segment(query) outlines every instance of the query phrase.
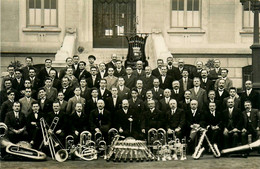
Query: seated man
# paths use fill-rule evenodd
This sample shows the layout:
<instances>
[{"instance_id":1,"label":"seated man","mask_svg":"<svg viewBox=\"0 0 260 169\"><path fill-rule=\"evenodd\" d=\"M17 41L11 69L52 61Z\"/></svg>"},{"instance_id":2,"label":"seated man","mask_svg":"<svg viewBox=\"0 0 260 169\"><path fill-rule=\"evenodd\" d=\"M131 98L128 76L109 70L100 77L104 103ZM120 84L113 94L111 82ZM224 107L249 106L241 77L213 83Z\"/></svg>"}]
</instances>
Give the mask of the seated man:
<instances>
[{"instance_id":1,"label":"seated man","mask_svg":"<svg viewBox=\"0 0 260 169\"><path fill-rule=\"evenodd\" d=\"M257 140L258 139L260 135L260 130L259 132L260 126L260 115L258 110L257 109L253 109L252 106L251 101L245 101L244 105L245 109L246 110L242 112L243 114L244 119L244 123L242 131L242 145L249 143L248 137L250 134L252 138L251 140L252 142Z\"/></svg>"},{"instance_id":2,"label":"seated man","mask_svg":"<svg viewBox=\"0 0 260 169\"><path fill-rule=\"evenodd\" d=\"M13 110L7 113L5 119L5 123L7 126L8 127L7 136L10 141L15 144L20 141L25 141L27 140L27 136L28 134L26 130L26 118L24 114L20 111L21 109L21 103L19 102L14 102L13 106Z\"/></svg>"},{"instance_id":3,"label":"seated man","mask_svg":"<svg viewBox=\"0 0 260 169\"><path fill-rule=\"evenodd\" d=\"M182 139L185 127L185 112L181 109L177 107L177 101L175 99L171 99L169 102L170 108L172 109L166 113L166 117L165 120L167 132L168 134L172 134L174 132L176 137L180 139L180 140Z\"/></svg>"},{"instance_id":4,"label":"seated man","mask_svg":"<svg viewBox=\"0 0 260 169\"><path fill-rule=\"evenodd\" d=\"M243 116L240 110L240 109L234 107L234 100L230 98L230 99L227 100L227 107L223 112L223 124L224 132L223 130L224 138L224 148L232 147L236 147L238 144L239 135L239 131L241 131L243 126Z\"/></svg>"},{"instance_id":5,"label":"seated man","mask_svg":"<svg viewBox=\"0 0 260 169\"><path fill-rule=\"evenodd\" d=\"M75 144L79 143L81 131L82 132L90 129L88 127L89 125L88 120L86 115L83 111L83 107L82 103L76 103L75 108L75 112L71 114L70 113L69 120L70 124L69 133L73 135L75 143Z\"/></svg>"},{"instance_id":6,"label":"seated man","mask_svg":"<svg viewBox=\"0 0 260 169\"><path fill-rule=\"evenodd\" d=\"M90 121L91 129L92 133L99 132L101 132L104 137L104 140L107 141L107 136L109 128L110 130L111 124L111 116L110 112L104 109L105 106L105 102L101 99L97 101L97 109L91 111L90 116Z\"/></svg>"}]
</instances>

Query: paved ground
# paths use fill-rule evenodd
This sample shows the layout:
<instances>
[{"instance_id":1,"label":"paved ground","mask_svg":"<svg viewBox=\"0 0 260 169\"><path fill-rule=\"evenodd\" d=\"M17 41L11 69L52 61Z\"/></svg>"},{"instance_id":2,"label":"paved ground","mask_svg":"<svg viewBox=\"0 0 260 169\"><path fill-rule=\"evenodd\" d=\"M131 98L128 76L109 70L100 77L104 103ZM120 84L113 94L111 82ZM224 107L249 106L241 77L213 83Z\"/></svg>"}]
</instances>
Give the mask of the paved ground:
<instances>
[{"instance_id":1,"label":"paved ground","mask_svg":"<svg viewBox=\"0 0 260 169\"><path fill-rule=\"evenodd\" d=\"M7 169L5 168L16 169L53 169L51 168L58 169L76 169L89 168L93 169L104 168L111 169L109 168L132 169L145 169L150 168L148 169L158 168L162 169L166 168L173 169L192 169L190 168L199 169L208 169L206 168L215 169L229 169L233 168L238 169L260 169L260 157L255 156L251 156L247 158L240 158L236 157L222 158L217 159L210 155L206 155L199 160L194 160L188 155L188 160L182 161L168 161L164 162L160 161L150 162L134 162L130 163L130 162L125 163L121 162L122 163L116 162L107 162L103 159L99 159L94 161L80 161L82 160L74 161L68 161L61 163L49 159L43 162L29 162L5 161L1 161L0 166L1 169Z\"/></svg>"}]
</instances>

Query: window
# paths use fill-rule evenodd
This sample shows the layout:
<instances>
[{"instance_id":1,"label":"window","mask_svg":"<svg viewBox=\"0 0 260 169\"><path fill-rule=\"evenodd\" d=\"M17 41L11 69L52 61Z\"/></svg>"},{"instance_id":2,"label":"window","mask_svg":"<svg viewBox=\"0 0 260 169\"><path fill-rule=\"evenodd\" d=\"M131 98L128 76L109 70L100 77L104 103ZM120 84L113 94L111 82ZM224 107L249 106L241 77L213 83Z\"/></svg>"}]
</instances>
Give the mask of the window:
<instances>
[{"instance_id":1,"label":"window","mask_svg":"<svg viewBox=\"0 0 260 169\"><path fill-rule=\"evenodd\" d=\"M42 27L40 28L49 27L56 27L58 26L57 11L57 1L59 0L27 0L27 26L30 27Z\"/></svg>"},{"instance_id":2,"label":"window","mask_svg":"<svg viewBox=\"0 0 260 169\"><path fill-rule=\"evenodd\" d=\"M174 27L182 27L186 28L191 27L200 27L201 13L201 0L172 0L171 20L171 26Z\"/></svg>"},{"instance_id":3,"label":"window","mask_svg":"<svg viewBox=\"0 0 260 169\"><path fill-rule=\"evenodd\" d=\"M243 8L243 27L244 29L249 28L253 28L254 19L254 15L252 11L251 10L251 3L252 2L248 1L244 3Z\"/></svg>"}]
</instances>

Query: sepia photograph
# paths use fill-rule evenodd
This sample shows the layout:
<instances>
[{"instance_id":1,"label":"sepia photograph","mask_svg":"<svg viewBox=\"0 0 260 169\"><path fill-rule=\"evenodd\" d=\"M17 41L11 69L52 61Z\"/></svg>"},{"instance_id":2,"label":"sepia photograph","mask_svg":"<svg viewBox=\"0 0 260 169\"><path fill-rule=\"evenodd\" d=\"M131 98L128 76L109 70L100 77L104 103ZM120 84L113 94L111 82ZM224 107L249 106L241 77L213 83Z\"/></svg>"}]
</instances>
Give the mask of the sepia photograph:
<instances>
[{"instance_id":1,"label":"sepia photograph","mask_svg":"<svg viewBox=\"0 0 260 169\"><path fill-rule=\"evenodd\" d=\"M187 169L260 169L260 93L260 57L259 22L260 0L0 0L1 25L0 42L0 66L0 169L77 169L82 168L101 169L105 168L148 169L166 168Z\"/></svg>"}]
</instances>

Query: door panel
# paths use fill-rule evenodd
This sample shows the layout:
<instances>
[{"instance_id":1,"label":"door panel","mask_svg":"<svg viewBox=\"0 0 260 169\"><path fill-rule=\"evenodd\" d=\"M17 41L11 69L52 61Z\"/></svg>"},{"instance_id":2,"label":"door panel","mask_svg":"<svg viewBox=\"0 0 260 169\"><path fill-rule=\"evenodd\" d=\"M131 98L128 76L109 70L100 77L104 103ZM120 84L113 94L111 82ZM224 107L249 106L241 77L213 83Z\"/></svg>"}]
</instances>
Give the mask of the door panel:
<instances>
[{"instance_id":1,"label":"door panel","mask_svg":"<svg viewBox=\"0 0 260 169\"><path fill-rule=\"evenodd\" d=\"M94 4L93 9L94 7L93 14L93 48L118 48L127 47L128 45L127 41L124 35L127 34L136 32L135 26L136 10L136 5L135 0L93 0Z\"/></svg>"}]
</instances>

